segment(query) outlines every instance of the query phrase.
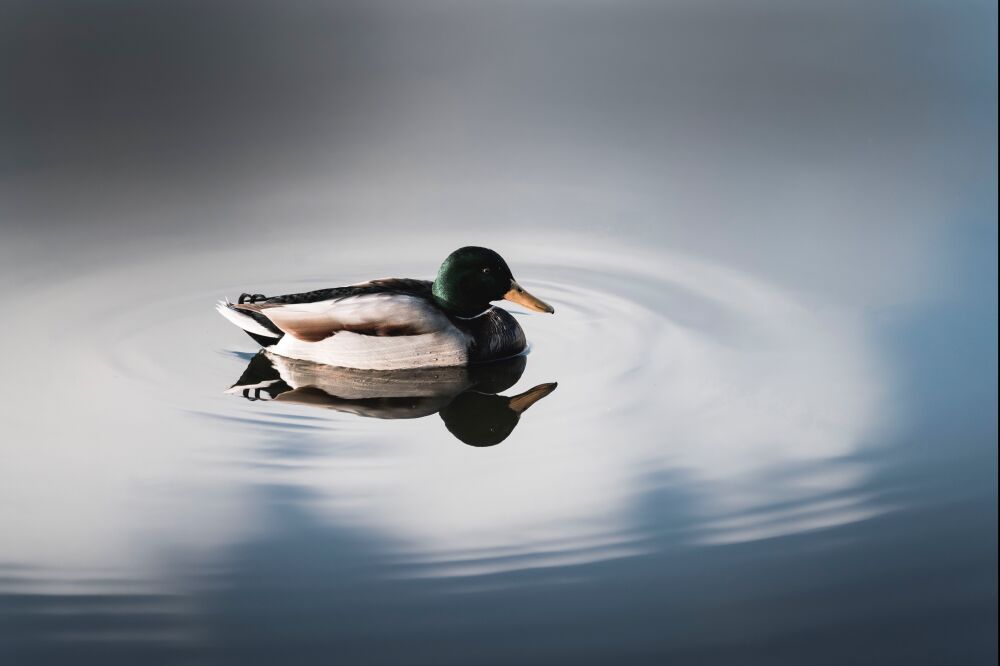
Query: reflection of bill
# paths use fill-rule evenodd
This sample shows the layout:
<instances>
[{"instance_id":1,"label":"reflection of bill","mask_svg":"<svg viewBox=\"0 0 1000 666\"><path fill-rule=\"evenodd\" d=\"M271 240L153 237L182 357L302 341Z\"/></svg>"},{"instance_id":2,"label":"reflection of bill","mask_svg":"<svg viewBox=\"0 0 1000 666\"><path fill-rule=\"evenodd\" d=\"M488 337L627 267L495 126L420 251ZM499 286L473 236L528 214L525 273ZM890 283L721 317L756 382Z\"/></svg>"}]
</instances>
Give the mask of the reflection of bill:
<instances>
[{"instance_id":1,"label":"reflection of bill","mask_svg":"<svg viewBox=\"0 0 1000 666\"><path fill-rule=\"evenodd\" d=\"M505 440L514 429L524 411L553 391L557 383L541 384L511 397L498 395L519 381L526 364L526 357L522 356L494 363L467 367L413 369L393 371L376 371L334 367L270 354L262 351L253 357L241 377L227 392L253 400L267 400L325 408L372 418L393 419L418 418L439 413L448 430L463 443L478 447L493 446Z\"/></svg>"}]
</instances>

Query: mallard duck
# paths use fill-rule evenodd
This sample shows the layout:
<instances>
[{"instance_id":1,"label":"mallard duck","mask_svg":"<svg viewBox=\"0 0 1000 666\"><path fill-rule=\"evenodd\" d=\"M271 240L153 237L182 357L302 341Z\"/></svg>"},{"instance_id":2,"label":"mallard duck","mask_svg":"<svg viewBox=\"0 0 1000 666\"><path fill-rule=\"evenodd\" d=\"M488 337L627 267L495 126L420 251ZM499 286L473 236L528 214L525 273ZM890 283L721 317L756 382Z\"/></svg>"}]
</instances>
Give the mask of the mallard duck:
<instances>
[{"instance_id":1,"label":"mallard duck","mask_svg":"<svg viewBox=\"0 0 1000 666\"><path fill-rule=\"evenodd\" d=\"M347 368L384 370L405 368L461 366L520 355L526 348L525 336L518 322L507 312L490 304L505 299L537 312L554 313L554 309L519 286L501 255L483 247L463 247L450 254L442 263L433 281L397 278L377 279L361 284L272 297L256 294L242 294L235 304L227 300L216 305L219 312L273 354Z\"/></svg>"},{"instance_id":2,"label":"mallard duck","mask_svg":"<svg viewBox=\"0 0 1000 666\"><path fill-rule=\"evenodd\" d=\"M463 443L479 447L497 445L509 436L527 409L556 389L556 382L541 384L513 396L498 395L516 384L524 371L526 359L523 355L496 362L465 367L423 368L388 371L349 369L283 357L261 350L253 357L241 376L226 392L250 399L309 406L380 419L415 419L438 413L449 431Z\"/></svg>"}]
</instances>

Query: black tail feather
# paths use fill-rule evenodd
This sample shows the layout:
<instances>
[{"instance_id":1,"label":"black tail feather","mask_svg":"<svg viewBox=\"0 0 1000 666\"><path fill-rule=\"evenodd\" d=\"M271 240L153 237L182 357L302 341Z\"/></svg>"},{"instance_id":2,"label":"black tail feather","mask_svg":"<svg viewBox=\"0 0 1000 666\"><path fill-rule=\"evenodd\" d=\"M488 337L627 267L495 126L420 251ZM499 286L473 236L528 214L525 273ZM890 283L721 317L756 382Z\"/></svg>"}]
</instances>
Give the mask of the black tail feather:
<instances>
[{"instance_id":1,"label":"black tail feather","mask_svg":"<svg viewBox=\"0 0 1000 666\"><path fill-rule=\"evenodd\" d=\"M274 345L280 340L282 336L274 337L268 337L247 331L243 331L259 344L263 347L268 347Z\"/></svg>"}]
</instances>

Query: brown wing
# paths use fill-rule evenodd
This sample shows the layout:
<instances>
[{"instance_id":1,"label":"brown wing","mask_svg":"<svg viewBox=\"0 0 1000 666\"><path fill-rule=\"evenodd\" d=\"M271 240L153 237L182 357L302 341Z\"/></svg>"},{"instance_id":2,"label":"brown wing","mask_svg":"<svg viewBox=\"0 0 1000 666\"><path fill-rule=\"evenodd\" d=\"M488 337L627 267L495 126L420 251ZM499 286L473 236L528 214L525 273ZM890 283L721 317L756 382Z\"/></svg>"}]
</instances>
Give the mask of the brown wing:
<instances>
[{"instance_id":1,"label":"brown wing","mask_svg":"<svg viewBox=\"0 0 1000 666\"><path fill-rule=\"evenodd\" d=\"M234 305L234 307L261 314L284 332L305 342L317 342L342 331L348 331L365 335L386 336L418 335L442 330L450 325L448 318L435 306L424 298L411 295L387 293L376 293L304 303L264 303Z\"/></svg>"}]
</instances>

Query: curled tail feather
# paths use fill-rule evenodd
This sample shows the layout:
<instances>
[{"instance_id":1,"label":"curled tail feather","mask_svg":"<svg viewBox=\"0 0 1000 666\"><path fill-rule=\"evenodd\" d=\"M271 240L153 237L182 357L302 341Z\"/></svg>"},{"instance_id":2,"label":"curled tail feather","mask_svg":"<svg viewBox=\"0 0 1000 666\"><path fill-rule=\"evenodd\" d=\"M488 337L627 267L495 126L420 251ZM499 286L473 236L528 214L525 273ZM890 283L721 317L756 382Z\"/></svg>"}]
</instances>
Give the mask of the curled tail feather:
<instances>
[{"instance_id":1,"label":"curled tail feather","mask_svg":"<svg viewBox=\"0 0 1000 666\"><path fill-rule=\"evenodd\" d=\"M285 334L264 315L259 313L238 308L227 299L216 304L216 309L221 315L244 331L259 344L265 347L276 344ZM246 302L243 295L240 299L240 303Z\"/></svg>"}]
</instances>

